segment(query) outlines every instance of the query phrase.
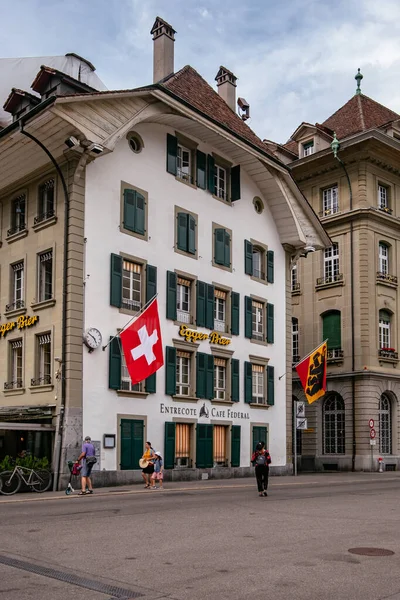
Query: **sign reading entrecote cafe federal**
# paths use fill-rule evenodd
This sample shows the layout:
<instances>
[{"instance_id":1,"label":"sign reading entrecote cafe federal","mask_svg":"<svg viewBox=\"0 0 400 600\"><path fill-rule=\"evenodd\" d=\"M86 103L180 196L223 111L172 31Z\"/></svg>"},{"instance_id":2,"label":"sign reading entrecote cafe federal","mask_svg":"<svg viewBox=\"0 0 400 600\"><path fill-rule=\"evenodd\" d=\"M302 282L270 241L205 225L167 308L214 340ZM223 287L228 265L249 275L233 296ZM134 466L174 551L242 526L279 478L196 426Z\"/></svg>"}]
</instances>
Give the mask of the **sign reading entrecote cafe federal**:
<instances>
[{"instance_id":1,"label":"sign reading entrecote cafe federal","mask_svg":"<svg viewBox=\"0 0 400 600\"><path fill-rule=\"evenodd\" d=\"M199 418L203 417L208 418L243 419L250 419L249 413L236 410L230 408L224 408L216 407L206 408L205 402L199 410L198 407L174 406L170 406L160 402L160 414L167 414L175 416L197 417Z\"/></svg>"}]
</instances>

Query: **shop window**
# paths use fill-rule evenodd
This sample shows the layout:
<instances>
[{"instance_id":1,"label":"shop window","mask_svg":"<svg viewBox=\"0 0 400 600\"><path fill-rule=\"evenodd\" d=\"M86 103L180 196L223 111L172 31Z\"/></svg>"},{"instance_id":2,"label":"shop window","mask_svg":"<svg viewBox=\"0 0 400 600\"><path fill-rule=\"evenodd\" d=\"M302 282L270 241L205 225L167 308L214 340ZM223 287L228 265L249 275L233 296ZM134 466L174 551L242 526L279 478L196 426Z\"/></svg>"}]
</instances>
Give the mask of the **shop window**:
<instances>
[{"instance_id":1,"label":"shop window","mask_svg":"<svg viewBox=\"0 0 400 600\"><path fill-rule=\"evenodd\" d=\"M227 426L214 425L213 430L213 452L214 466L227 466Z\"/></svg>"}]
</instances>

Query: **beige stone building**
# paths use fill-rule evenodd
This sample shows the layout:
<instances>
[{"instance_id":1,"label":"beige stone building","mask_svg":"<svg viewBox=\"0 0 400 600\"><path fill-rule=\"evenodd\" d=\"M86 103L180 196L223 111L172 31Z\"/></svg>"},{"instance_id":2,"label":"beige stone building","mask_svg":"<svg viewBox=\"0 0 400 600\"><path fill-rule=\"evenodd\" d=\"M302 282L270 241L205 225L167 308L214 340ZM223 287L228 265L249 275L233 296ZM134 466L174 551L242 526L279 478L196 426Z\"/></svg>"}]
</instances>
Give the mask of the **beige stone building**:
<instances>
[{"instance_id":1,"label":"beige stone building","mask_svg":"<svg viewBox=\"0 0 400 600\"><path fill-rule=\"evenodd\" d=\"M379 457L383 457L387 470L400 467L400 371L399 356L400 334L398 274L400 255L400 116L360 92L361 73L356 76L358 84L356 94L322 124L302 123L283 147L266 141L271 150L291 167L293 176L323 224L332 241L332 246L322 253L301 255L293 264L292 273L293 326L292 333L293 363L297 361L328 337L327 393L324 398L306 407L307 431L297 432L298 465L301 470L377 470ZM293 399L305 399L294 370L293 379ZM333 141L337 153L336 158L331 146ZM338 148L334 133L341 144Z\"/></svg>"}]
</instances>

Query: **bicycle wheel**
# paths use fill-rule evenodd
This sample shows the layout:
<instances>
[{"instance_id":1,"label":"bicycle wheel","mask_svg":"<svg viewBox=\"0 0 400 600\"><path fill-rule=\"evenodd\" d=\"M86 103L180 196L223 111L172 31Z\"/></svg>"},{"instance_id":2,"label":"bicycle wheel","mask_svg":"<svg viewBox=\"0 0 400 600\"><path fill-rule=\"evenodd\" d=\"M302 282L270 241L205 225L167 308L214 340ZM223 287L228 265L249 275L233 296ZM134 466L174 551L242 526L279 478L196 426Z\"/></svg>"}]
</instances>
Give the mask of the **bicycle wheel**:
<instances>
[{"instance_id":1,"label":"bicycle wheel","mask_svg":"<svg viewBox=\"0 0 400 600\"><path fill-rule=\"evenodd\" d=\"M21 480L18 474L13 471L5 471L0 474L0 493L4 495L12 495L18 492L20 488L21 484Z\"/></svg>"},{"instance_id":2,"label":"bicycle wheel","mask_svg":"<svg viewBox=\"0 0 400 600\"><path fill-rule=\"evenodd\" d=\"M52 480L50 472L45 470L39 470L33 472L32 476L32 480L29 486L36 492L41 493L46 491L50 488Z\"/></svg>"}]
</instances>

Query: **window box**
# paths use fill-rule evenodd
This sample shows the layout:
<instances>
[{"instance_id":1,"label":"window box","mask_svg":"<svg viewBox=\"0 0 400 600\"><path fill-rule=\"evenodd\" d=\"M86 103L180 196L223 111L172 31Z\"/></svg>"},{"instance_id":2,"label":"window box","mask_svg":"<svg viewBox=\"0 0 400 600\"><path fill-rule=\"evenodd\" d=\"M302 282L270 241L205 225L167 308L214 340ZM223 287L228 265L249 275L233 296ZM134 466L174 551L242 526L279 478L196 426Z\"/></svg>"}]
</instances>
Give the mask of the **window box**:
<instances>
[{"instance_id":1,"label":"window box","mask_svg":"<svg viewBox=\"0 0 400 600\"><path fill-rule=\"evenodd\" d=\"M22 309L22 310L26 310L25 303L23 300L17 300L5 306L5 313L13 313Z\"/></svg>"},{"instance_id":2,"label":"window box","mask_svg":"<svg viewBox=\"0 0 400 600\"><path fill-rule=\"evenodd\" d=\"M24 387L23 382L23 380L19 379L16 380L4 382L4 390L12 390L21 389Z\"/></svg>"},{"instance_id":3,"label":"window box","mask_svg":"<svg viewBox=\"0 0 400 600\"><path fill-rule=\"evenodd\" d=\"M397 276L391 275L387 273L379 271L376 274L377 282L381 283L390 284L395 287L397 287L398 281L398 280Z\"/></svg>"},{"instance_id":4,"label":"window box","mask_svg":"<svg viewBox=\"0 0 400 600\"><path fill-rule=\"evenodd\" d=\"M378 350L378 355L380 359L382 359L392 361L398 361L398 352L396 352L394 348L380 348L382 349Z\"/></svg>"},{"instance_id":5,"label":"window box","mask_svg":"<svg viewBox=\"0 0 400 600\"><path fill-rule=\"evenodd\" d=\"M338 285L343 285L343 276L342 272L337 274L333 275L330 276L317 278L316 286L319 287L331 286Z\"/></svg>"},{"instance_id":6,"label":"window box","mask_svg":"<svg viewBox=\"0 0 400 600\"><path fill-rule=\"evenodd\" d=\"M50 375L44 375L46 376L31 379L31 385L32 387L43 386L48 386L52 384L52 379Z\"/></svg>"},{"instance_id":7,"label":"window box","mask_svg":"<svg viewBox=\"0 0 400 600\"><path fill-rule=\"evenodd\" d=\"M300 283L296 282L298 283L292 283L292 285L291 289L292 295L300 295L301 293Z\"/></svg>"},{"instance_id":8,"label":"window box","mask_svg":"<svg viewBox=\"0 0 400 600\"><path fill-rule=\"evenodd\" d=\"M336 349L328 349L327 354L327 362L331 364L334 363L342 362L344 357L344 352L342 349L338 348Z\"/></svg>"},{"instance_id":9,"label":"window box","mask_svg":"<svg viewBox=\"0 0 400 600\"><path fill-rule=\"evenodd\" d=\"M387 214L391 215L393 214L393 210L391 208L383 206L379 206L379 210L386 213Z\"/></svg>"}]
</instances>

